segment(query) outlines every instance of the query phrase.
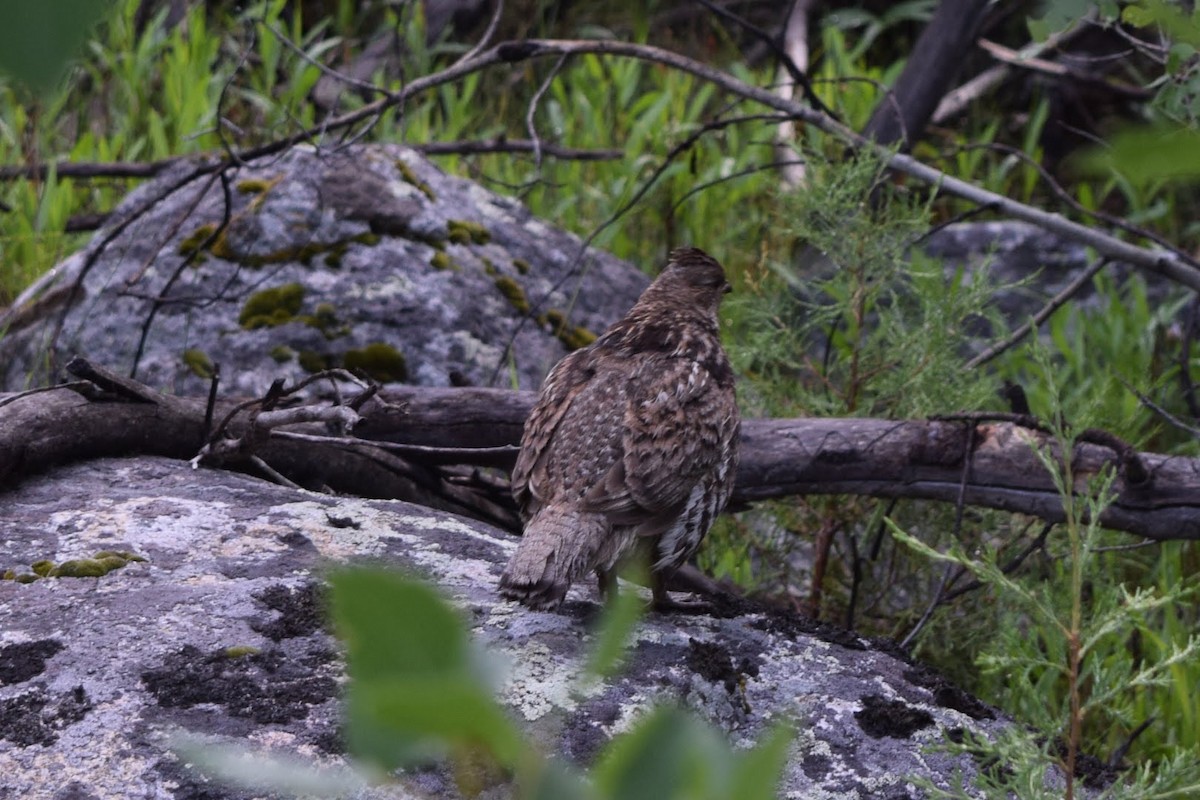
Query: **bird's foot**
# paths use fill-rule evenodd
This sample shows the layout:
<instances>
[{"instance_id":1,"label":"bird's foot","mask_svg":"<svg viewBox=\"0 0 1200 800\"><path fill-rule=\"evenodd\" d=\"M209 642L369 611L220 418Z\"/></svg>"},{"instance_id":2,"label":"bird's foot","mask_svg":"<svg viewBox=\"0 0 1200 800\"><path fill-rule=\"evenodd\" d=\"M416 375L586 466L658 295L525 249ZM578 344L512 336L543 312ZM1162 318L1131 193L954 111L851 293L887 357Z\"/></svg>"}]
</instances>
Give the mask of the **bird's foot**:
<instances>
[{"instance_id":1,"label":"bird's foot","mask_svg":"<svg viewBox=\"0 0 1200 800\"><path fill-rule=\"evenodd\" d=\"M710 601L696 599L690 600L679 600L672 598L668 592L657 583L652 589L653 598L650 607L653 611L661 613L676 613L697 615L702 614L711 614L714 610L714 606Z\"/></svg>"}]
</instances>

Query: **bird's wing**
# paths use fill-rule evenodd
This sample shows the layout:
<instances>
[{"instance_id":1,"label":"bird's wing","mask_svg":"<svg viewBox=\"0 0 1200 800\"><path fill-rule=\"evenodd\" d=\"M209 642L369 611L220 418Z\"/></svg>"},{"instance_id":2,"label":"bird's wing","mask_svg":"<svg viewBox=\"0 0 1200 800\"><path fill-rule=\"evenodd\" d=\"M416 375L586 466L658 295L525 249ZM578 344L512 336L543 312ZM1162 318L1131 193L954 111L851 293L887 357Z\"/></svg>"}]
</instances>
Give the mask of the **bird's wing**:
<instances>
[{"instance_id":1,"label":"bird's wing","mask_svg":"<svg viewBox=\"0 0 1200 800\"><path fill-rule=\"evenodd\" d=\"M624 415L622 457L586 495L585 509L605 512L614 523L637 524L644 535L670 524L680 512L698 481L714 469L721 452L722 431L732 411L732 400L705 368L691 359L657 358L649 360L631 375Z\"/></svg>"},{"instance_id":2,"label":"bird's wing","mask_svg":"<svg viewBox=\"0 0 1200 800\"><path fill-rule=\"evenodd\" d=\"M519 454L511 476L512 493L526 518L535 512L543 494L533 477L538 466L545 458L556 430L577 396L595 375L594 356L588 349L573 352L557 363L544 381L539 398L526 421Z\"/></svg>"}]
</instances>

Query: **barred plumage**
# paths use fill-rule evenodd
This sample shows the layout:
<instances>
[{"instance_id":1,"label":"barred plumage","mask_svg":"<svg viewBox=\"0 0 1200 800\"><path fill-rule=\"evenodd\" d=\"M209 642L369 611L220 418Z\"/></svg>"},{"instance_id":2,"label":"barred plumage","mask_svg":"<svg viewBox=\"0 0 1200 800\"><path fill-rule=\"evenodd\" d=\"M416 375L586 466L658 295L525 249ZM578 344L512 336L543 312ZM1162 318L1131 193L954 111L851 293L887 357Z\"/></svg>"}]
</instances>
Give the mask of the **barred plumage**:
<instances>
[{"instance_id":1,"label":"barred plumage","mask_svg":"<svg viewBox=\"0 0 1200 800\"><path fill-rule=\"evenodd\" d=\"M550 372L525 427L511 486L526 525L523 538L501 577L501 593L537 609L558 606L571 584L589 570L596 570L604 587L620 561L644 543L656 578L669 574L693 554L730 497L736 468L739 418L735 397L733 372L719 339L717 308L729 286L721 264L697 248L682 248L671 252L668 264L625 317L587 347L565 357ZM656 601L666 598L656 581Z\"/></svg>"}]
</instances>

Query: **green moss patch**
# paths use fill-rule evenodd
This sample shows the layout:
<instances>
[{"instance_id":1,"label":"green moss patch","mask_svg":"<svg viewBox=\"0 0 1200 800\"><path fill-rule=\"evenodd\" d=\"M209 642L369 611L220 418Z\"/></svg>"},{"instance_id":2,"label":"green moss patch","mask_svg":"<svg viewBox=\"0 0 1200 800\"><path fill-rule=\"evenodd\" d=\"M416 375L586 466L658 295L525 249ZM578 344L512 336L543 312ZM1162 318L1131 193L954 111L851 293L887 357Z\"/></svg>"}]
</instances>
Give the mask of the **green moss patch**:
<instances>
[{"instance_id":1,"label":"green moss patch","mask_svg":"<svg viewBox=\"0 0 1200 800\"><path fill-rule=\"evenodd\" d=\"M338 367L338 360L336 356L307 349L299 352L297 358L298 362L302 369L310 373L314 373L333 368Z\"/></svg>"},{"instance_id":2,"label":"green moss patch","mask_svg":"<svg viewBox=\"0 0 1200 800\"><path fill-rule=\"evenodd\" d=\"M216 225L212 224L206 224L201 226L183 239L178 246L178 253L183 256L191 256L197 253L216 230Z\"/></svg>"},{"instance_id":3,"label":"green moss patch","mask_svg":"<svg viewBox=\"0 0 1200 800\"><path fill-rule=\"evenodd\" d=\"M429 264L436 269L440 270L461 271L460 266L444 251L438 250L432 257Z\"/></svg>"},{"instance_id":4,"label":"green moss patch","mask_svg":"<svg viewBox=\"0 0 1200 800\"><path fill-rule=\"evenodd\" d=\"M421 180L409 166L401 159L395 159L394 164L404 180L419 190L430 200L436 202L435 194L429 184Z\"/></svg>"},{"instance_id":5,"label":"green moss patch","mask_svg":"<svg viewBox=\"0 0 1200 800\"><path fill-rule=\"evenodd\" d=\"M249 330L266 327L274 327L294 320L299 312L302 305L305 293L304 287L298 283L289 283L256 292L248 298L239 315L238 321L243 328Z\"/></svg>"},{"instance_id":6,"label":"green moss patch","mask_svg":"<svg viewBox=\"0 0 1200 800\"><path fill-rule=\"evenodd\" d=\"M505 276L499 276L494 281L495 285L515 309L520 313L527 313L530 309L530 305L526 296L522 288L516 281L509 277Z\"/></svg>"},{"instance_id":7,"label":"green moss patch","mask_svg":"<svg viewBox=\"0 0 1200 800\"><path fill-rule=\"evenodd\" d=\"M215 368L212 362L206 354L201 350L194 348L189 348L183 352L182 357L183 362L189 369L194 374L201 378L207 379L211 379L215 372Z\"/></svg>"},{"instance_id":8,"label":"green moss patch","mask_svg":"<svg viewBox=\"0 0 1200 800\"><path fill-rule=\"evenodd\" d=\"M292 360L296 357L296 353L292 348L285 345L277 345L271 349L269 354L274 361L281 364L286 363Z\"/></svg>"},{"instance_id":9,"label":"green moss patch","mask_svg":"<svg viewBox=\"0 0 1200 800\"><path fill-rule=\"evenodd\" d=\"M451 242L464 245L469 243L484 244L490 241L490 234L484 226L475 222L464 220L449 220L447 224L448 238Z\"/></svg>"},{"instance_id":10,"label":"green moss patch","mask_svg":"<svg viewBox=\"0 0 1200 800\"><path fill-rule=\"evenodd\" d=\"M312 315L303 315L296 317L307 325L320 331L327 339L331 340L348 334L350 329L348 325L344 324L338 317L334 306L330 303L319 303Z\"/></svg>"},{"instance_id":11,"label":"green moss patch","mask_svg":"<svg viewBox=\"0 0 1200 800\"><path fill-rule=\"evenodd\" d=\"M539 317L539 321L550 328L551 332L561 341L568 350L572 351L583 348L595 341L598 335L585 327L569 325L565 315L561 310L552 309Z\"/></svg>"},{"instance_id":12,"label":"green moss patch","mask_svg":"<svg viewBox=\"0 0 1200 800\"><path fill-rule=\"evenodd\" d=\"M144 562L148 559L129 551L99 551L89 558L72 559L56 564L47 558L31 563L29 573L19 573L13 569L6 569L0 579L28 583L44 578L58 578L101 577L134 561Z\"/></svg>"},{"instance_id":13,"label":"green moss patch","mask_svg":"<svg viewBox=\"0 0 1200 800\"><path fill-rule=\"evenodd\" d=\"M343 358L343 365L347 370L360 371L379 383L403 382L408 379L407 363L403 354L390 344L379 342L367 344L364 348L347 350Z\"/></svg>"},{"instance_id":14,"label":"green moss patch","mask_svg":"<svg viewBox=\"0 0 1200 800\"><path fill-rule=\"evenodd\" d=\"M527 275L531 269L529 262L522 259L513 259L512 264L519 274L523 275Z\"/></svg>"},{"instance_id":15,"label":"green moss patch","mask_svg":"<svg viewBox=\"0 0 1200 800\"><path fill-rule=\"evenodd\" d=\"M253 178L243 180L237 183L235 187L238 192L242 194L261 194L269 190L279 182L279 177L270 180Z\"/></svg>"}]
</instances>

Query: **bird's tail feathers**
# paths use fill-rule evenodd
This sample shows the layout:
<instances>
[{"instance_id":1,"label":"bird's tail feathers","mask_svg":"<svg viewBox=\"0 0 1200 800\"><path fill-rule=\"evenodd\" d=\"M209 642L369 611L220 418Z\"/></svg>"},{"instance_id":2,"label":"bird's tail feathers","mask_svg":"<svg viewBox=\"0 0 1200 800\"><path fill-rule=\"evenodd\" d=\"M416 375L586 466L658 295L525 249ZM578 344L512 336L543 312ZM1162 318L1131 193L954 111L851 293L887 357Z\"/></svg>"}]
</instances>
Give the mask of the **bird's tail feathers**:
<instances>
[{"instance_id":1,"label":"bird's tail feathers","mask_svg":"<svg viewBox=\"0 0 1200 800\"><path fill-rule=\"evenodd\" d=\"M569 509L547 507L538 512L529 522L514 554L507 565L500 580L500 592L504 597L516 600L534 609L552 609L561 603L572 583L593 567L612 566L600 562L608 560L604 552L610 544L609 525L601 515Z\"/></svg>"}]
</instances>

